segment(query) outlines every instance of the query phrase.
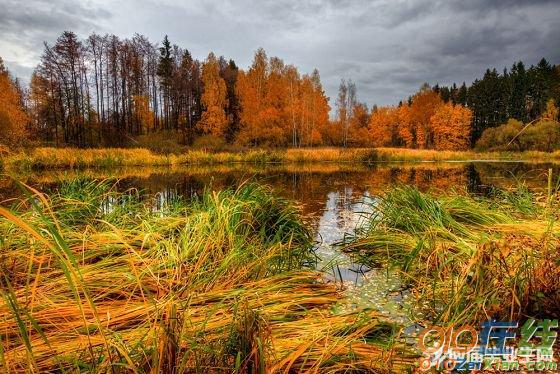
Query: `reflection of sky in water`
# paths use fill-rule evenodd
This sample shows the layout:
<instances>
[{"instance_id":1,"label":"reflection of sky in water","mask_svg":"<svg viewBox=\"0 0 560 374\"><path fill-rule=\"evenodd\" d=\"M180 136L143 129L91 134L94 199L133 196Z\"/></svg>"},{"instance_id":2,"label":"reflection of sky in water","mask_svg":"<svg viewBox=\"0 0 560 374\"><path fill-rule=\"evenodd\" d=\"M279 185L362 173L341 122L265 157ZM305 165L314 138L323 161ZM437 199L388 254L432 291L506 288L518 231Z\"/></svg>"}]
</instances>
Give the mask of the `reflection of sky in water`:
<instances>
[{"instance_id":1,"label":"reflection of sky in water","mask_svg":"<svg viewBox=\"0 0 560 374\"><path fill-rule=\"evenodd\" d=\"M352 233L356 227L364 223L364 219L372 210L372 204L375 204L375 197L371 197L367 193L359 198L353 198L351 188L345 187L339 192L328 192L324 211L318 222L317 240L319 244L316 251L319 258L317 268L325 272L327 280L342 285L345 293L348 297L348 302L341 306L343 309L362 308L372 308L389 319L404 326L408 326L405 331L406 335L415 335L419 326L414 323L423 317L415 307L413 298L403 285L398 272L387 269L370 269L363 265L353 262L350 257L336 248L333 244L340 242L346 234Z\"/></svg>"},{"instance_id":2,"label":"reflection of sky in water","mask_svg":"<svg viewBox=\"0 0 560 374\"><path fill-rule=\"evenodd\" d=\"M176 188L166 188L162 190L154 193L150 200L150 207L152 212L158 212L162 214L169 205L183 197L178 192ZM118 206L124 205L126 203L122 199L129 195L134 198L129 190L128 194L121 195L120 200L114 196L109 195L105 197L101 203L100 211L104 214L109 214L114 212Z\"/></svg>"},{"instance_id":3,"label":"reflection of sky in water","mask_svg":"<svg viewBox=\"0 0 560 374\"><path fill-rule=\"evenodd\" d=\"M328 193L327 197L325 210L318 223L317 240L320 243L316 252L320 259L317 265L318 269L322 270L329 274L331 280L339 282L352 282L360 285L363 281L363 274L368 271L367 267L355 263L345 254L333 248L332 245L338 242L343 238L345 233L351 233L358 223L363 215L362 212L366 212L370 210L368 205L364 204L360 201L353 202L351 188L344 188L343 193L335 192Z\"/></svg>"}]
</instances>

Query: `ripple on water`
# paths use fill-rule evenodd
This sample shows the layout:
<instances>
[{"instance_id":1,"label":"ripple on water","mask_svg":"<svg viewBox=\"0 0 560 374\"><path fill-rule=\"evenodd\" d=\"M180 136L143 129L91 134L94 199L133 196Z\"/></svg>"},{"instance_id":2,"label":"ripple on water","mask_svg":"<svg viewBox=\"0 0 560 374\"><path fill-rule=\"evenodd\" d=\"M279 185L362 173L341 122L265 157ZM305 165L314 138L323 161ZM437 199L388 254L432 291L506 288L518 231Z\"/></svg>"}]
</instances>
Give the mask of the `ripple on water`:
<instances>
[{"instance_id":1,"label":"ripple on water","mask_svg":"<svg viewBox=\"0 0 560 374\"><path fill-rule=\"evenodd\" d=\"M352 200L352 190L345 190L341 192L330 192L327 197L326 207L318 222L317 237L318 245L316 249L318 260L316 267L325 273L326 280L343 285L343 290L347 297L345 302L337 306L337 310L342 312L358 308L368 308L373 309L391 321L404 326L404 335L408 338L413 338L418 334L419 328L418 322L422 319L423 315L415 301L406 288L396 270L386 269L370 269L362 264L354 262L352 258L338 249L334 244L339 242L343 239L345 234L352 234L356 227L363 223L364 215L371 211L371 204L375 204L375 198L366 195L359 199Z\"/></svg>"}]
</instances>

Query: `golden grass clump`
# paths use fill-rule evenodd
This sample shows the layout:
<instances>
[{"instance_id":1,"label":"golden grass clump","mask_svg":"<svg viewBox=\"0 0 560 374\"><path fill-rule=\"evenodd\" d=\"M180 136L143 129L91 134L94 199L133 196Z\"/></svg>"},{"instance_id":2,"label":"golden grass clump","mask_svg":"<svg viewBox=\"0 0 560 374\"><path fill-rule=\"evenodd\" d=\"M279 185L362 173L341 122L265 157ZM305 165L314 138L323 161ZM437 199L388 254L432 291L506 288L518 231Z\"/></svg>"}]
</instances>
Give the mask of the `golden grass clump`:
<instances>
[{"instance_id":1,"label":"golden grass clump","mask_svg":"<svg viewBox=\"0 0 560 374\"><path fill-rule=\"evenodd\" d=\"M360 228L355 236L348 239L343 248L371 266L383 265L397 268L410 285L414 294L432 320L441 323L476 323L491 318L513 320L528 316L559 317L560 313L560 264L559 260L560 238L557 207L554 198L539 199L523 187L511 192L495 191L491 197L473 197L451 192L439 196L423 193L412 187L396 187L385 194L374 206L374 212L365 226Z\"/></svg>"},{"instance_id":2,"label":"golden grass clump","mask_svg":"<svg viewBox=\"0 0 560 374\"><path fill-rule=\"evenodd\" d=\"M401 369L409 362L405 353L398 355L389 343L395 329L366 310L337 315L331 307L343 297L332 285L324 283L318 273L306 269L312 259L310 234L302 223L296 207L271 193L269 189L255 185L245 185L236 190L209 192L192 201L177 200L156 211L150 201L141 201L135 191L116 193L108 184L79 180L64 185L50 197L28 188L28 196L10 209L0 207L0 268L0 366L3 372L50 372L55 371L180 373L185 372L345 371L354 369L384 372Z\"/></svg>"}]
</instances>

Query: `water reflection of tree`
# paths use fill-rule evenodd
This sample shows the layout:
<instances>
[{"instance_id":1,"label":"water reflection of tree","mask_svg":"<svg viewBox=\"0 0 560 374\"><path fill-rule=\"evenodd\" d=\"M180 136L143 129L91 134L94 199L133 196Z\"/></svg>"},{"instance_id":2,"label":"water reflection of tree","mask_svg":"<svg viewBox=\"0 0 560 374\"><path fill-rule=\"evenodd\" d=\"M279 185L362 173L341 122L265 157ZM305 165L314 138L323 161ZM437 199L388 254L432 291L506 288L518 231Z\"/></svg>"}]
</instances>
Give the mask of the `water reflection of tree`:
<instances>
[{"instance_id":1,"label":"water reflection of tree","mask_svg":"<svg viewBox=\"0 0 560 374\"><path fill-rule=\"evenodd\" d=\"M235 188L248 180L270 185L280 194L301 204L304 214L320 214L324 209L328 193L336 192L341 194L341 208L345 208L354 200L367 192L374 196L379 194L397 184L407 184L416 186L422 190L441 190L462 189L473 193L482 185L504 187L515 185L518 180L524 182L531 188L539 188L546 187L546 172L551 165L523 163L430 163L376 164L372 166L347 164L316 163L314 164L288 164L269 167L248 164L234 165L221 165L208 167L196 166L166 169L148 168L126 168L110 170L56 171L32 174L22 177L23 181L46 192L54 190L61 181L79 178L104 179L108 178L119 179L117 187L121 192L133 187L141 191L141 197L145 199L153 198L155 193L159 193L169 201L178 197L191 198L200 195L204 189L218 190L229 187ZM11 179L0 179L0 196L4 199L21 194ZM554 173L558 175L558 167L554 166Z\"/></svg>"},{"instance_id":2,"label":"water reflection of tree","mask_svg":"<svg viewBox=\"0 0 560 374\"><path fill-rule=\"evenodd\" d=\"M560 167L554 164L542 163L506 162L494 162L492 163L475 163L474 167L480 176L480 181L481 185L493 186L501 188L508 188L515 187L518 183L523 183L529 188L535 190L541 190L547 188L547 182L548 170L552 169L555 180L560 173Z\"/></svg>"},{"instance_id":3,"label":"water reflection of tree","mask_svg":"<svg viewBox=\"0 0 560 374\"><path fill-rule=\"evenodd\" d=\"M451 188L462 188L465 184L467 179L466 174L465 167L459 164L453 167L447 167L439 168L419 166L415 167L401 167L379 168L369 175L367 181L369 191L374 195L378 194L397 184L405 184L415 186L422 190L434 189L441 190L445 190Z\"/></svg>"}]
</instances>

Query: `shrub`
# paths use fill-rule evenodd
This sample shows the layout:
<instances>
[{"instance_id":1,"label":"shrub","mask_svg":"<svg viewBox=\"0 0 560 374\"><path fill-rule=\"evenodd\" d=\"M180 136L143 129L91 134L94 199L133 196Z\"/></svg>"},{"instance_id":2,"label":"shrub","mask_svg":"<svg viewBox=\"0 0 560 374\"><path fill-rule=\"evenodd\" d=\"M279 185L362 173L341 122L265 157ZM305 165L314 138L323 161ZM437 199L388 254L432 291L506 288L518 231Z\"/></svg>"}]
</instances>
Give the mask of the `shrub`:
<instances>
[{"instance_id":1,"label":"shrub","mask_svg":"<svg viewBox=\"0 0 560 374\"><path fill-rule=\"evenodd\" d=\"M522 150L537 150L550 152L560 148L560 124L547 120L542 120L535 124L527 127L520 137L520 142Z\"/></svg>"},{"instance_id":2,"label":"shrub","mask_svg":"<svg viewBox=\"0 0 560 374\"><path fill-rule=\"evenodd\" d=\"M526 151L531 150L551 152L560 148L560 124L553 120L543 119L537 122L527 125L511 118L507 123L497 127L485 130L476 144L475 150Z\"/></svg>"},{"instance_id":3,"label":"shrub","mask_svg":"<svg viewBox=\"0 0 560 374\"><path fill-rule=\"evenodd\" d=\"M523 128L523 123L514 119L510 119L507 123L493 128L486 129L482 134L475 147L476 150L507 150L505 149L521 151L522 150L518 138L508 146L508 144Z\"/></svg>"}]
</instances>

